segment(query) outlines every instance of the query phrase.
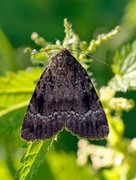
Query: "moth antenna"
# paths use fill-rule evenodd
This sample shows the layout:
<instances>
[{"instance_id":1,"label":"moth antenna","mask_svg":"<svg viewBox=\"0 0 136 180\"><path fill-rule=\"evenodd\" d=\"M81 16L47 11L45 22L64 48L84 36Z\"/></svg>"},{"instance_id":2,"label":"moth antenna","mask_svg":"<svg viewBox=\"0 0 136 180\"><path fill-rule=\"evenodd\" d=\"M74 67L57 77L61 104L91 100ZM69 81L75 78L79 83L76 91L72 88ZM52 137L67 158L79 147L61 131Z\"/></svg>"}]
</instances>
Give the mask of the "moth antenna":
<instances>
[{"instance_id":1,"label":"moth antenna","mask_svg":"<svg viewBox=\"0 0 136 180\"><path fill-rule=\"evenodd\" d=\"M87 53L81 52L77 50L73 50L71 51L75 51L79 53L87 56L93 59L94 60L96 60L104 64L105 65L109 66L110 65L104 62L99 58L97 58Z\"/></svg>"},{"instance_id":2,"label":"moth antenna","mask_svg":"<svg viewBox=\"0 0 136 180\"><path fill-rule=\"evenodd\" d=\"M53 49L50 48L46 49L45 49L41 51L38 52L36 49L32 50L31 55L29 56L31 56L41 53L46 53L49 57L48 51L62 50L62 48L58 48L60 47ZM107 66L109 66L109 64L103 61L99 58L97 58L87 53L82 52L77 50L70 50L73 51L78 52L80 54L86 55L88 57L94 60L96 60L103 64ZM64 47L63 49L65 49Z\"/></svg>"}]
</instances>

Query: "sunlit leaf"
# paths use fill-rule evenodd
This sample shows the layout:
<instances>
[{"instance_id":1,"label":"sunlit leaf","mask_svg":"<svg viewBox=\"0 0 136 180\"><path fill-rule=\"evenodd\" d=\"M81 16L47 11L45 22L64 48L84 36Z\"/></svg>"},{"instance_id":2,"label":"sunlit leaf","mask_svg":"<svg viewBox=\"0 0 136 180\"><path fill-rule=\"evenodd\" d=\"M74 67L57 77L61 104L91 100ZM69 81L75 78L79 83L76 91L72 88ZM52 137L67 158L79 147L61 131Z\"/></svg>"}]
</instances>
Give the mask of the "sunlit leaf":
<instances>
[{"instance_id":1,"label":"sunlit leaf","mask_svg":"<svg viewBox=\"0 0 136 180\"><path fill-rule=\"evenodd\" d=\"M24 179L26 180L30 180L33 174L36 173L41 162L44 160L45 154L49 149L51 145L53 142L53 140L50 140L46 141L40 141L32 142L28 143L28 146L26 151L24 155L21 160L22 164L22 166L18 171L15 177L15 179L24 180Z\"/></svg>"},{"instance_id":2,"label":"sunlit leaf","mask_svg":"<svg viewBox=\"0 0 136 180\"><path fill-rule=\"evenodd\" d=\"M114 62L112 66L112 69L115 74L114 78L109 82L109 85L114 89L117 91L127 91L129 89L136 89L136 41L130 46L131 45L124 46L121 50L116 53L114 58Z\"/></svg>"},{"instance_id":3,"label":"sunlit leaf","mask_svg":"<svg viewBox=\"0 0 136 180\"><path fill-rule=\"evenodd\" d=\"M28 68L28 69L24 71L22 70L17 73L9 72L4 76L0 76L0 111L2 111L10 107L10 108L14 105L19 104L17 103L22 103L29 100L33 92L37 80L42 72L42 69L40 68Z\"/></svg>"},{"instance_id":4,"label":"sunlit leaf","mask_svg":"<svg viewBox=\"0 0 136 180\"><path fill-rule=\"evenodd\" d=\"M1 88L0 89L0 136L2 139L5 135L9 135L16 131L16 130L20 125L22 120L27 106L29 102L31 96L33 92L36 82L40 75L42 71L39 67L38 69L31 68L24 71L19 71L17 74L10 72L5 76L1 76L0 79Z\"/></svg>"}]
</instances>

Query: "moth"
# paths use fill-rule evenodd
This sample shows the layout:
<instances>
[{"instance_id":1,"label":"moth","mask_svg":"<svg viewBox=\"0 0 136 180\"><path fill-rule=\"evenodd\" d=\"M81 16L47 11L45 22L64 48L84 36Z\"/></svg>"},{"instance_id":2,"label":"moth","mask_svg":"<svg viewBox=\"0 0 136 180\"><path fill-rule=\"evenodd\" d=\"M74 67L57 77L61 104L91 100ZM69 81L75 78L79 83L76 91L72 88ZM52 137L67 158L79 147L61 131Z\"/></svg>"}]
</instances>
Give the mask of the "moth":
<instances>
[{"instance_id":1,"label":"moth","mask_svg":"<svg viewBox=\"0 0 136 180\"><path fill-rule=\"evenodd\" d=\"M60 131L65 128L67 130L80 137L90 139L102 139L106 137L109 132L109 128L104 110L96 92L90 79L86 71L81 65L70 53L67 49L63 49L57 54L51 58L48 65L42 74L37 84L24 117L24 120L22 125L21 136L24 140L31 141L44 139L48 139L55 135Z\"/></svg>"}]
</instances>

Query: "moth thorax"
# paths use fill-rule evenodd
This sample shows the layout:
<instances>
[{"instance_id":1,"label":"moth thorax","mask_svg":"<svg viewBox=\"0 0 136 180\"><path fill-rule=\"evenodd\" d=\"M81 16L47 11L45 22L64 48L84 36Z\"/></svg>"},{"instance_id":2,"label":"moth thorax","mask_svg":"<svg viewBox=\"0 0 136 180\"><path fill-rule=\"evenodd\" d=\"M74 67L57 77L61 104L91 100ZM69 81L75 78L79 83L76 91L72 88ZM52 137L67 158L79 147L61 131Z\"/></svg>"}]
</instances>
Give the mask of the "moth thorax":
<instances>
[{"instance_id":1,"label":"moth thorax","mask_svg":"<svg viewBox=\"0 0 136 180\"><path fill-rule=\"evenodd\" d=\"M60 67L58 68L56 73L61 76L67 76L68 72L66 68L62 67Z\"/></svg>"}]
</instances>

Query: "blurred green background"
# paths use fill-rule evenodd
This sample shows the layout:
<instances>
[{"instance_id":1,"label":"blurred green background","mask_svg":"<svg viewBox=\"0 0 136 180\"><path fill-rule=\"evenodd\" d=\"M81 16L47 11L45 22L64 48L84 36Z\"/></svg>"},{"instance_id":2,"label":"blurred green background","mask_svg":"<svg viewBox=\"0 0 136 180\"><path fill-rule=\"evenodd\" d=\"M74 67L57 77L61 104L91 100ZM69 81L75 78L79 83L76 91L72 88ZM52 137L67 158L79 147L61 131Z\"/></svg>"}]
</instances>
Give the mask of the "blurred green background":
<instances>
[{"instance_id":1,"label":"blurred green background","mask_svg":"<svg viewBox=\"0 0 136 180\"><path fill-rule=\"evenodd\" d=\"M6 34L10 41L14 47L19 47L19 46L31 44L30 38L31 32L35 31L46 37L48 40L52 41L56 39L62 39L64 35L64 32L62 24L64 18L68 18L73 25L74 30L83 39L88 40L93 37L94 32L98 29L108 29L112 28L121 22L122 17L124 13L124 9L126 5L129 1L125 0L106 1L102 0L91 1L89 0L84 1L82 0L74 0L64 1L60 0L56 1L45 0L23 1L25 0L19 1L15 0L11 2L7 0L0 2L1 12L0 20L2 29Z\"/></svg>"},{"instance_id":2,"label":"blurred green background","mask_svg":"<svg viewBox=\"0 0 136 180\"><path fill-rule=\"evenodd\" d=\"M22 1L14 0L1 0L0 3L0 73L2 78L8 71L16 72L25 69L30 66L33 66L29 57L23 57L23 50L25 47L40 48L32 42L30 37L32 32L37 32L48 41L54 42L58 39L63 40L64 34L63 20L66 18L72 23L74 31L78 34L81 39L89 42L91 39L96 38L98 34L105 33L114 28L115 26L120 25L121 29L120 33L112 40L100 47L93 55L97 58L99 58L106 62L110 65L112 62L113 55L117 49L127 42L131 42L135 39L136 25L136 0L112 0L108 1L102 0L59 0L55 1L51 0L20 0ZM62 132L55 145L55 149L51 150L47 158L38 171L38 174L32 179L65 179L65 177L60 174L63 170L67 176L66 169L71 175L70 179L90 179L89 172L90 167L86 166L80 169L76 163L77 143L78 139L66 132ZM8 141L13 141L10 138L1 134L0 145L0 161L1 165L0 168L3 167L0 171L0 178L7 180L10 179L14 179L14 175L16 171L15 167L19 167L19 161L24 150L20 149L23 145L23 142L16 136L11 134L11 137L15 136L12 144ZM112 77L112 73L109 67L103 65L97 61L92 64L92 69L98 88L106 84L108 80ZM123 117L125 125L125 136L131 139L136 136L135 123L135 108L128 113L124 113ZM122 96L136 100L135 92L131 91L124 93L118 93L118 96ZM61 160L61 166L57 166L57 161ZM23 108L21 118L22 118L25 111ZM70 154L69 158L65 158L66 154ZM19 136L20 126L17 132ZM105 177L100 177L97 179L102 179ZM73 168L76 173L73 173ZM82 174L80 177L80 170ZM2 84L0 84L1 89Z\"/></svg>"}]
</instances>

